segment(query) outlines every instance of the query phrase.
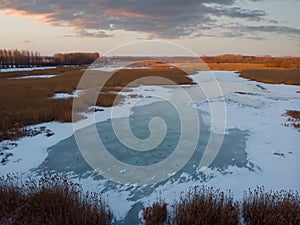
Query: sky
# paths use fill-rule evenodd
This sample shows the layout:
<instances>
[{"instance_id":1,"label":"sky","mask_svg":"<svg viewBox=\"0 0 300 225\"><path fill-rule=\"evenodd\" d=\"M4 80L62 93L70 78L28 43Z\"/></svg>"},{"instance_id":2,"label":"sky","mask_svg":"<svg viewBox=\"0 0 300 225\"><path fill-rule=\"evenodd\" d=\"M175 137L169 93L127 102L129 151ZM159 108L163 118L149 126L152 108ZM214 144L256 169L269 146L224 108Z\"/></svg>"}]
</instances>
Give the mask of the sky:
<instances>
[{"instance_id":1,"label":"sky","mask_svg":"<svg viewBox=\"0 0 300 225\"><path fill-rule=\"evenodd\" d=\"M51 55L58 52L90 51L104 53L118 46L131 42L147 40L163 40L184 46L199 55L241 54L248 55L300 56L300 0L187 0L77 0L0 0L0 24L1 28L0 43L0 48L37 50L44 55Z\"/></svg>"}]
</instances>

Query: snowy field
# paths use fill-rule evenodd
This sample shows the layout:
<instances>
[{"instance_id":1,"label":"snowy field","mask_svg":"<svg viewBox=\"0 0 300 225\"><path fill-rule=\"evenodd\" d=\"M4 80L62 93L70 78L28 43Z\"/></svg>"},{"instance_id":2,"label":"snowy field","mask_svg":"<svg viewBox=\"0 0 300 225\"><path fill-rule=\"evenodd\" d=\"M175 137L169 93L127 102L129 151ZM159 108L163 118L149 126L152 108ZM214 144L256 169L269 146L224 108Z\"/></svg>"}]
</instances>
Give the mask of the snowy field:
<instances>
[{"instance_id":1,"label":"snowy field","mask_svg":"<svg viewBox=\"0 0 300 225\"><path fill-rule=\"evenodd\" d=\"M73 127L71 123L61 123L55 122L39 124L31 127L38 127L45 126L55 133L49 137L43 134L23 138L17 142L17 146L5 151L13 154L5 165L0 166L0 175L11 173L17 173L23 177L36 176L45 171L51 171L69 175L75 181L81 183L85 190L101 192L106 198L117 220L122 220L133 224L139 222L141 207L155 201L160 196L170 203L179 198L182 191L186 191L191 187L204 184L217 187L223 190L231 189L236 199L241 199L244 191L262 185L268 190L294 189L300 192L300 181L299 174L300 168L299 131L291 127L282 126L288 118L282 115L288 110L299 110L300 106L299 86L265 84L240 78L235 72L214 71L225 98L227 119L223 146L216 159L208 169L200 172L195 170L196 157L189 162L185 167L172 177L165 181L151 186L137 187L116 184L96 174L87 166L76 147L73 134ZM153 109L163 114L166 106L161 99L170 99L176 95L177 87L149 86L141 86L128 93L121 93L126 97L123 103L115 107L121 109L135 99L129 97L133 94L141 99L132 111L138 121L144 121L144 116L149 116ZM211 101L218 101L221 96L216 95L208 101L203 95L191 102L198 110L201 123L201 137L207 137L211 121L209 103ZM86 119L76 122L76 127L84 129L89 125L96 122L99 128L108 127L112 108L106 108L93 114L86 114ZM208 72L200 72L190 77L202 86L209 87L214 82ZM195 87L185 85L184 88L191 93ZM106 143L115 145L112 133L108 138L111 142ZM205 141L196 147L200 154ZM150 98L153 94L161 96L160 99ZM10 142L5 141L0 144L8 146ZM166 153L162 153L163 157L167 157ZM110 67L102 70L109 71ZM139 162L143 161L142 155ZM67 96L55 96L63 98ZM175 143L167 143L171 146ZM113 154L119 154L116 150ZM273 155L277 152L281 155ZM74 92L74 96L79 94Z\"/></svg>"}]
</instances>

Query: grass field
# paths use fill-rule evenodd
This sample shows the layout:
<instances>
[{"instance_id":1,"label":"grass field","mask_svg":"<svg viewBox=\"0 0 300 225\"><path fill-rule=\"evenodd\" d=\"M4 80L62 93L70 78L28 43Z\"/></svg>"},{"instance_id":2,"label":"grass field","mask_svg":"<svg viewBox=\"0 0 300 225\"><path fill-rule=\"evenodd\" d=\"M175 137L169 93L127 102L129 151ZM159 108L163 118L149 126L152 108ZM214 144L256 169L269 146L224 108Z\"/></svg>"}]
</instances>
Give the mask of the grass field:
<instances>
[{"instance_id":1,"label":"grass field","mask_svg":"<svg viewBox=\"0 0 300 225\"><path fill-rule=\"evenodd\" d=\"M263 64L245 63L209 63L207 64L211 70L217 70L234 71L239 71L251 69L259 70L263 70L276 69L280 70L280 68L277 68L267 67Z\"/></svg>"},{"instance_id":2,"label":"grass field","mask_svg":"<svg viewBox=\"0 0 300 225\"><path fill-rule=\"evenodd\" d=\"M240 76L248 79L266 83L273 84L279 84L296 85L300 85L300 71L299 69L277 70L270 69L268 70L259 70L255 69L257 70L243 70L240 72Z\"/></svg>"},{"instance_id":3,"label":"grass field","mask_svg":"<svg viewBox=\"0 0 300 225\"><path fill-rule=\"evenodd\" d=\"M77 85L84 73L80 68L64 67L60 68L40 71L0 73L0 88L1 92L0 103L0 140L20 138L24 133L20 128L29 125L53 121L68 122L72 121L72 110L73 98L63 99L55 99L51 97L56 93L71 93L77 89ZM101 71L88 71L88 75L93 77L93 82L91 85L95 87L103 86L96 102L90 101L88 95L84 98L85 92L82 97L86 100L81 106L80 111L84 111L90 106L95 105L105 107L109 107L113 105L119 91L129 83L140 78L150 76L154 76L166 78L178 84L193 84L192 80L188 78L186 73L176 68L169 68L168 66L158 65L145 70L138 69L124 70L120 70L115 73L104 83L103 78L107 77L108 73ZM168 84L168 82L163 82L156 79L151 79L147 81L136 82L130 85L132 87L140 85L151 85ZM59 76L49 78L19 79L11 79L19 76L34 75L48 75L55 74Z\"/></svg>"}]
</instances>

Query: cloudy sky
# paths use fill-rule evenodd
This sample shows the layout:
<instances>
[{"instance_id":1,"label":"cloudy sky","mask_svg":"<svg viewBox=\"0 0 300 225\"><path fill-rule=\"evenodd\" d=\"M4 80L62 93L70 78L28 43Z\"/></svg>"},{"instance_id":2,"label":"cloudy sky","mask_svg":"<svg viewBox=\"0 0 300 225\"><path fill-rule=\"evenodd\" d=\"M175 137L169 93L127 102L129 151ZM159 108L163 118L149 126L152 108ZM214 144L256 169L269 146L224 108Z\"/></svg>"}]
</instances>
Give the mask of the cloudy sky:
<instances>
[{"instance_id":1,"label":"cloudy sky","mask_svg":"<svg viewBox=\"0 0 300 225\"><path fill-rule=\"evenodd\" d=\"M1 25L0 48L12 49L16 48L37 50L44 54L52 54L58 52L81 51L97 51L104 52L125 43L142 40L161 40L170 41L185 46L200 55L214 55L228 53L263 55L300 55L300 0L182 0L46 0L0 0L0 27Z\"/></svg>"}]
</instances>

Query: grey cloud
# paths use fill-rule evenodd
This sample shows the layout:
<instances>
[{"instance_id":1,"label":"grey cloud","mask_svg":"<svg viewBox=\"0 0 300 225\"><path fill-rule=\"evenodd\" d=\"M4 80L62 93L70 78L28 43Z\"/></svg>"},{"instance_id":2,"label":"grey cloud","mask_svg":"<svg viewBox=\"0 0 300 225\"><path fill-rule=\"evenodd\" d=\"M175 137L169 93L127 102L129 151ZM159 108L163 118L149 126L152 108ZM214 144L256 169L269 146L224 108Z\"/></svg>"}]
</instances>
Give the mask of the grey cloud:
<instances>
[{"instance_id":1,"label":"grey cloud","mask_svg":"<svg viewBox=\"0 0 300 225\"><path fill-rule=\"evenodd\" d=\"M251 10L235 7L236 0L170 0L125 0L121 1L111 0L88 0L84 1L80 0L66 0L62 1L52 0L36 0L31 2L20 0L2 0L0 3L0 8L19 10L31 14L43 14L46 22L58 26L73 26L77 32L75 36L109 37L109 31L116 30L134 31L146 33L149 37L172 38L177 38L196 35L202 32L208 35L213 34L215 29L218 25L217 18L223 16L245 20L251 20L262 21L267 14L261 10ZM286 30L280 29L284 32L293 32L290 30ZM69 37L75 35L67 35Z\"/></svg>"},{"instance_id":2,"label":"grey cloud","mask_svg":"<svg viewBox=\"0 0 300 225\"><path fill-rule=\"evenodd\" d=\"M67 35L63 36L66 37L94 37L103 38L112 37L112 35L107 34L103 31L96 30L92 31L88 31L84 29L82 29L80 30L75 34Z\"/></svg>"},{"instance_id":3,"label":"grey cloud","mask_svg":"<svg viewBox=\"0 0 300 225\"><path fill-rule=\"evenodd\" d=\"M300 29L293 28L285 26L249 26L244 28L244 29L249 31L252 32L258 32L275 33L285 33L293 35L300 35Z\"/></svg>"},{"instance_id":4,"label":"grey cloud","mask_svg":"<svg viewBox=\"0 0 300 225\"><path fill-rule=\"evenodd\" d=\"M298 29L286 26L277 26L270 25L266 26L232 26L224 27L224 30L228 30L222 34L222 36L229 37L243 37L241 38L260 40L266 39L268 35L285 35L285 37L287 37L300 40L300 29Z\"/></svg>"},{"instance_id":5,"label":"grey cloud","mask_svg":"<svg viewBox=\"0 0 300 225\"><path fill-rule=\"evenodd\" d=\"M253 18L258 20L267 15L266 12L265 12L261 10L252 10L242 9L238 7L234 7L232 8L226 8L220 9L220 11L221 15L230 16L228 17L237 18L244 18L253 19Z\"/></svg>"}]
</instances>

